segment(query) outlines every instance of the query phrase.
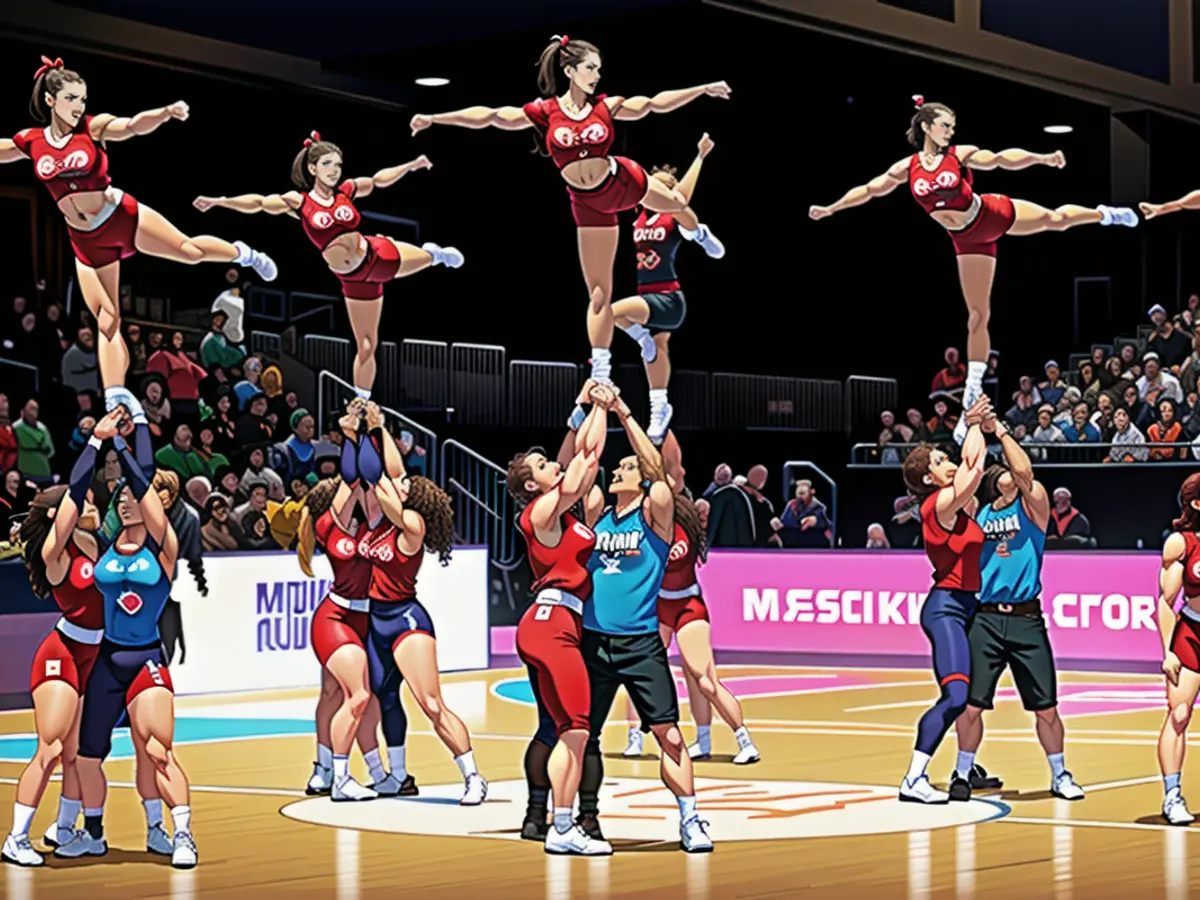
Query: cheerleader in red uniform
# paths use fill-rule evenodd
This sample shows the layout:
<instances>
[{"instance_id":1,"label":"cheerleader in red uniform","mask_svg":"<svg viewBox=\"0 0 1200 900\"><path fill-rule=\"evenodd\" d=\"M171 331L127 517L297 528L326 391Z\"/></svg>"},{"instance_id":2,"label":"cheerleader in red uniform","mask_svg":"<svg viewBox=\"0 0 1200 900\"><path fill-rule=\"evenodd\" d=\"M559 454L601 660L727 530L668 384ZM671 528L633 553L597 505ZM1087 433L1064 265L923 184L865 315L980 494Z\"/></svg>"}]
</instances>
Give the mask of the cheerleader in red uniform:
<instances>
[{"instance_id":1,"label":"cheerleader in red uniform","mask_svg":"<svg viewBox=\"0 0 1200 900\"><path fill-rule=\"evenodd\" d=\"M722 82L647 96L624 97L596 94L602 63L599 48L588 42L555 35L540 56L538 84L543 98L520 107L472 107L449 113L414 116L410 124L414 134L435 124L481 129L489 126L511 131L535 128L538 147L553 159L566 183L578 232L581 266L589 293L588 332L592 348L592 378L603 383L611 380L611 343L614 326L612 307L612 269L619 238L618 213L642 206L654 213L681 213L694 219L689 205L695 182L685 179L673 188L651 177L633 160L610 154L614 139L614 120L638 120L653 112L671 112L705 95L728 99L731 88ZM713 257L723 253L720 243L703 224L697 224L696 241ZM557 97L557 71L562 70L569 82L567 91Z\"/></svg>"},{"instance_id":2,"label":"cheerleader in red uniform","mask_svg":"<svg viewBox=\"0 0 1200 900\"><path fill-rule=\"evenodd\" d=\"M906 137L917 152L904 158L865 185L854 188L829 207L811 206L810 217L816 220L889 194L906 181L915 201L949 233L957 255L961 287L968 310L968 376L963 398L964 409L970 408L980 396L990 348L988 325L998 242L1003 235L1020 236L1067 229L1086 224L1137 226L1137 212L1123 207L1065 205L1053 210L998 194L977 194L973 188L973 170L1021 170L1038 164L1063 169L1066 160L1062 151L1042 155L1015 148L996 153L970 145L955 145L956 115L950 107L915 96L916 110ZM965 417L954 434L960 444L966 432Z\"/></svg>"},{"instance_id":3,"label":"cheerleader in red uniform","mask_svg":"<svg viewBox=\"0 0 1200 900\"><path fill-rule=\"evenodd\" d=\"M213 261L251 267L267 282L277 277L273 260L241 243L208 236L188 237L154 210L113 186L108 171L107 144L150 133L171 119L187 120L190 111L183 101L126 118L107 114L85 115L89 88L79 73L64 68L62 60L42 58L43 65L36 72L30 109L34 118L46 127L25 129L10 140L0 138L0 163L29 159L64 216L75 256L79 285L89 310L97 318L99 367L110 412L124 399L120 391L130 359L120 329L120 261L139 252L187 264Z\"/></svg>"},{"instance_id":4,"label":"cheerleader in red uniform","mask_svg":"<svg viewBox=\"0 0 1200 900\"><path fill-rule=\"evenodd\" d=\"M361 216L353 201L369 196L374 190L390 187L410 172L433 167L424 155L409 163L382 169L373 176L343 179L343 156L340 148L313 131L293 162L291 178L298 191L270 195L248 194L231 197L198 197L193 205L202 212L218 206L244 213L287 214L299 219L307 236L321 252L324 260L341 284L349 319L356 338L357 352L353 366L353 379L358 395L368 399L376 374L376 352L385 283L412 275L436 263L454 269L462 265L465 257L456 249L427 242L421 248L381 235L366 237L360 232Z\"/></svg>"}]
</instances>

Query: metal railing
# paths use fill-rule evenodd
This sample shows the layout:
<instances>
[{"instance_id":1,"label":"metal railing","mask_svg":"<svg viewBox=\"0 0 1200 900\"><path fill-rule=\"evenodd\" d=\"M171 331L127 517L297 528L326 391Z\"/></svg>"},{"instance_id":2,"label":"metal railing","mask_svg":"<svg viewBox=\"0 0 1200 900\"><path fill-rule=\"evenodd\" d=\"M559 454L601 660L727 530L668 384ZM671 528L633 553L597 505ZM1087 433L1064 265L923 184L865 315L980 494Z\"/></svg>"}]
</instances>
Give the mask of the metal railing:
<instances>
[{"instance_id":1,"label":"metal railing","mask_svg":"<svg viewBox=\"0 0 1200 900\"><path fill-rule=\"evenodd\" d=\"M514 568L523 556L515 527L516 507L507 491L505 470L454 439L442 443L439 467L442 488L451 496L454 509L454 531L456 543L470 545L487 544L493 564L504 569Z\"/></svg>"},{"instance_id":2,"label":"metal railing","mask_svg":"<svg viewBox=\"0 0 1200 900\"><path fill-rule=\"evenodd\" d=\"M1200 444L1150 442L1135 444L1042 442L1024 442L1020 444L1029 454L1033 462L1040 466L1068 468L1079 468L1130 463L1160 466L1171 466L1195 468L1200 457ZM900 467L910 451L921 445L912 443L890 443L884 446L870 443L857 443L851 449L850 468ZM996 455L1001 452L1000 445L990 445L989 452Z\"/></svg>"},{"instance_id":3,"label":"metal railing","mask_svg":"<svg viewBox=\"0 0 1200 900\"><path fill-rule=\"evenodd\" d=\"M885 410L894 410L898 402L899 393L897 380L892 378L852 375L845 381L845 423L846 433L849 438L862 429L870 427L879 428L880 413Z\"/></svg>"},{"instance_id":4,"label":"metal railing","mask_svg":"<svg viewBox=\"0 0 1200 900\"><path fill-rule=\"evenodd\" d=\"M0 366L10 367L0 371L0 392L8 395L12 412L16 414L20 406L24 404L29 397L38 393L40 385L38 370L36 366L0 357Z\"/></svg>"},{"instance_id":5,"label":"metal railing","mask_svg":"<svg viewBox=\"0 0 1200 900\"><path fill-rule=\"evenodd\" d=\"M451 404L458 422L474 425L502 425L507 411L505 401L505 363L506 349L502 346L465 343L457 343L450 346Z\"/></svg>"},{"instance_id":6,"label":"metal railing","mask_svg":"<svg viewBox=\"0 0 1200 900\"><path fill-rule=\"evenodd\" d=\"M828 501L826 508L830 524L830 546L837 547L837 511L838 493L836 481L814 463L808 460L785 461L783 468L783 481L784 505L778 513L781 518L788 502L794 498L794 486L796 481L802 480L801 474L808 476L814 475L828 487Z\"/></svg>"},{"instance_id":7,"label":"metal railing","mask_svg":"<svg viewBox=\"0 0 1200 900\"><path fill-rule=\"evenodd\" d=\"M317 371L325 370L343 381L348 381L352 376L352 362L354 355L352 344L346 339L308 333L301 338L299 356L304 364Z\"/></svg>"},{"instance_id":8,"label":"metal railing","mask_svg":"<svg viewBox=\"0 0 1200 900\"><path fill-rule=\"evenodd\" d=\"M321 371L318 376L317 420L319 434L327 434L327 421L331 424L343 414L345 407L356 394L353 385L328 371ZM435 432L390 407L380 405L381 409L387 417L390 423L394 423L413 434L414 444L425 451L427 470L426 475L433 481L439 478L439 438Z\"/></svg>"},{"instance_id":9,"label":"metal railing","mask_svg":"<svg viewBox=\"0 0 1200 900\"><path fill-rule=\"evenodd\" d=\"M450 366L449 346L446 342L406 339L399 346L399 387L404 405L415 408L445 410L451 406L450 382L449 378Z\"/></svg>"},{"instance_id":10,"label":"metal railing","mask_svg":"<svg viewBox=\"0 0 1200 900\"><path fill-rule=\"evenodd\" d=\"M259 354L272 359L279 359L282 354L282 340L279 334L265 331L254 330L250 331L250 348L252 354Z\"/></svg>"},{"instance_id":11,"label":"metal railing","mask_svg":"<svg viewBox=\"0 0 1200 900\"><path fill-rule=\"evenodd\" d=\"M712 376L713 410L713 427L722 430L748 430L837 431L843 428L842 383L835 381L715 372Z\"/></svg>"},{"instance_id":12,"label":"metal railing","mask_svg":"<svg viewBox=\"0 0 1200 900\"><path fill-rule=\"evenodd\" d=\"M562 425L581 388L580 367L574 363L513 360L508 365L508 425L535 428L549 428Z\"/></svg>"}]
</instances>

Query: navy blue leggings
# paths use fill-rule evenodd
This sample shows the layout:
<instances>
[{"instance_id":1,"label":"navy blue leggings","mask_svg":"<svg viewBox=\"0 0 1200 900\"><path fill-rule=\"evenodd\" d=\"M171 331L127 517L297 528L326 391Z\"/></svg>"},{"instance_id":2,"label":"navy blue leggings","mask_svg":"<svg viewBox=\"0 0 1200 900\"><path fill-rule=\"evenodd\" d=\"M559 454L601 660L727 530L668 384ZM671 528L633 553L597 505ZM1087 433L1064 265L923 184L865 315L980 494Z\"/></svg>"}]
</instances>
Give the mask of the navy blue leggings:
<instances>
[{"instance_id":1,"label":"navy blue leggings","mask_svg":"<svg viewBox=\"0 0 1200 900\"><path fill-rule=\"evenodd\" d=\"M931 756L936 752L946 732L967 706L971 672L971 657L967 629L978 605L977 596L972 592L935 588L930 593L922 609L920 622L931 646L933 669L940 687L940 698L920 719L917 731L916 749Z\"/></svg>"}]
</instances>

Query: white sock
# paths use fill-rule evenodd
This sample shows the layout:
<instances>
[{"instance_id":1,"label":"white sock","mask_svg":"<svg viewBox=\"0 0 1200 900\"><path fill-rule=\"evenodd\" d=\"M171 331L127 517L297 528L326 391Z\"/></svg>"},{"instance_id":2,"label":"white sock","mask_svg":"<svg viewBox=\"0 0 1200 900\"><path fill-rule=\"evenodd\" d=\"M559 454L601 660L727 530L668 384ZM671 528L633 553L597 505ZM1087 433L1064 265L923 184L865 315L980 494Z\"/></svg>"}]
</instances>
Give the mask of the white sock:
<instances>
[{"instance_id":1,"label":"white sock","mask_svg":"<svg viewBox=\"0 0 1200 900\"><path fill-rule=\"evenodd\" d=\"M1102 205L1097 208L1102 217L1100 225L1107 226L1113 224L1112 208Z\"/></svg>"},{"instance_id":2,"label":"white sock","mask_svg":"<svg viewBox=\"0 0 1200 900\"><path fill-rule=\"evenodd\" d=\"M241 266L246 266L250 265L254 257L254 250L245 243L241 241L234 241L233 246L238 250L239 256L231 262L236 265Z\"/></svg>"},{"instance_id":3,"label":"white sock","mask_svg":"<svg viewBox=\"0 0 1200 900\"><path fill-rule=\"evenodd\" d=\"M553 825L556 831L560 834L565 834L574 827L573 814L573 810L569 807L565 808L555 807L553 810Z\"/></svg>"},{"instance_id":4,"label":"white sock","mask_svg":"<svg viewBox=\"0 0 1200 900\"><path fill-rule=\"evenodd\" d=\"M681 822L686 822L696 815L696 798L694 794L690 796L677 796L677 800L680 812Z\"/></svg>"},{"instance_id":5,"label":"white sock","mask_svg":"<svg viewBox=\"0 0 1200 900\"><path fill-rule=\"evenodd\" d=\"M36 807L27 806L19 803L13 803L13 820L12 837L17 838L27 836L32 819L36 811Z\"/></svg>"},{"instance_id":6,"label":"white sock","mask_svg":"<svg viewBox=\"0 0 1200 900\"><path fill-rule=\"evenodd\" d=\"M333 765L333 756L332 749L325 745L317 744L317 754L318 758L317 762L320 767L327 770L331 769Z\"/></svg>"},{"instance_id":7,"label":"white sock","mask_svg":"<svg viewBox=\"0 0 1200 900\"><path fill-rule=\"evenodd\" d=\"M84 808L83 811L85 818L92 817L103 817L103 807L100 808L92 809Z\"/></svg>"},{"instance_id":8,"label":"white sock","mask_svg":"<svg viewBox=\"0 0 1200 900\"><path fill-rule=\"evenodd\" d=\"M982 382L987 370L987 362L969 361L967 366L968 370L963 399L964 412L979 399L982 394Z\"/></svg>"},{"instance_id":9,"label":"white sock","mask_svg":"<svg viewBox=\"0 0 1200 900\"><path fill-rule=\"evenodd\" d=\"M682 226L678 226L678 231L682 238L689 241L695 241L701 233L702 226L698 226L697 230L691 230L687 229Z\"/></svg>"},{"instance_id":10,"label":"white sock","mask_svg":"<svg viewBox=\"0 0 1200 900\"><path fill-rule=\"evenodd\" d=\"M334 783L339 784L349 777L348 768L348 756L344 755L334 755L332 769L333 769Z\"/></svg>"},{"instance_id":11,"label":"white sock","mask_svg":"<svg viewBox=\"0 0 1200 900\"><path fill-rule=\"evenodd\" d=\"M359 387L356 386L354 389L357 396L365 401L369 401L371 397L371 389Z\"/></svg>"},{"instance_id":12,"label":"white sock","mask_svg":"<svg viewBox=\"0 0 1200 900\"><path fill-rule=\"evenodd\" d=\"M629 337L640 343L645 338L650 337L650 332L645 326L639 323L632 323L622 329L627 333Z\"/></svg>"},{"instance_id":13,"label":"white sock","mask_svg":"<svg viewBox=\"0 0 1200 900\"><path fill-rule=\"evenodd\" d=\"M650 389L649 394L651 409L659 408L660 409L666 406L668 402L668 392L666 388L661 389Z\"/></svg>"},{"instance_id":14,"label":"white sock","mask_svg":"<svg viewBox=\"0 0 1200 900\"><path fill-rule=\"evenodd\" d=\"M925 774L927 766L931 758L930 755L914 750L910 766L905 778L906 783L910 786L914 784Z\"/></svg>"},{"instance_id":15,"label":"white sock","mask_svg":"<svg viewBox=\"0 0 1200 900\"><path fill-rule=\"evenodd\" d=\"M388 747L389 761L391 772L398 780L403 781L408 775L406 767L406 746Z\"/></svg>"},{"instance_id":16,"label":"white sock","mask_svg":"<svg viewBox=\"0 0 1200 900\"><path fill-rule=\"evenodd\" d=\"M371 778L376 783L382 782L386 778L388 773L383 766L381 756L377 748L364 754L364 758L368 766Z\"/></svg>"},{"instance_id":17,"label":"white sock","mask_svg":"<svg viewBox=\"0 0 1200 900\"><path fill-rule=\"evenodd\" d=\"M455 761L459 768L464 779L470 776L478 773L473 755L473 751L469 750L460 756L455 757Z\"/></svg>"},{"instance_id":18,"label":"white sock","mask_svg":"<svg viewBox=\"0 0 1200 900\"><path fill-rule=\"evenodd\" d=\"M172 808L171 812L175 834L190 833L190 819L191 813L190 806L184 805Z\"/></svg>"},{"instance_id":19,"label":"white sock","mask_svg":"<svg viewBox=\"0 0 1200 900\"><path fill-rule=\"evenodd\" d=\"M81 812L82 804L80 800L74 800L60 796L58 811L57 826L58 828L74 830L75 825L79 814Z\"/></svg>"},{"instance_id":20,"label":"white sock","mask_svg":"<svg viewBox=\"0 0 1200 900\"><path fill-rule=\"evenodd\" d=\"M957 756L957 761L956 770L960 775L967 776L973 767L976 753L959 750Z\"/></svg>"},{"instance_id":21,"label":"white sock","mask_svg":"<svg viewBox=\"0 0 1200 900\"><path fill-rule=\"evenodd\" d=\"M162 799L148 799L143 801L148 828L152 829L156 826L161 826L163 822Z\"/></svg>"},{"instance_id":22,"label":"white sock","mask_svg":"<svg viewBox=\"0 0 1200 900\"><path fill-rule=\"evenodd\" d=\"M734 735L740 749L744 749L753 744L752 739L748 730L745 725L735 730Z\"/></svg>"},{"instance_id":23,"label":"white sock","mask_svg":"<svg viewBox=\"0 0 1200 900\"><path fill-rule=\"evenodd\" d=\"M1056 779L1066 772L1065 763L1065 754L1062 752L1046 755L1051 768L1053 778Z\"/></svg>"},{"instance_id":24,"label":"white sock","mask_svg":"<svg viewBox=\"0 0 1200 900\"><path fill-rule=\"evenodd\" d=\"M711 752L711 725L697 725L697 741L703 751Z\"/></svg>"},{"instance_id":25,"label":"white sock","mask_svg":"<svg viewBox=\"0 0 1200 900\"><path fill-rule=\"evenodd\" d=\"M593 347L591 353L591 376L593 380L601 382L607 382L611 380L611 353L610 349Z\"/></svg>"},{"instance_id":26,"label":"white sock","mask_svg":"<svg viewBox=\"0 0 1200 900\"><path fill-rule=\"evenodd\" d=\"M1181 773L1164 774L1164 787L1166 795L1169 796L1174 792L1180 792Z\"/></svg>"},{"instance_id":27,"label":"white sock","mask_svg":"<svg viewBox=\"0 0 1200 900\"><path fill-rule=\"evenodd\" d=\"M642 735L639 726L633 725L628 728L628 741L631 743L636 742L641 743L642 739Z\"/></svg>"}]
</instances>

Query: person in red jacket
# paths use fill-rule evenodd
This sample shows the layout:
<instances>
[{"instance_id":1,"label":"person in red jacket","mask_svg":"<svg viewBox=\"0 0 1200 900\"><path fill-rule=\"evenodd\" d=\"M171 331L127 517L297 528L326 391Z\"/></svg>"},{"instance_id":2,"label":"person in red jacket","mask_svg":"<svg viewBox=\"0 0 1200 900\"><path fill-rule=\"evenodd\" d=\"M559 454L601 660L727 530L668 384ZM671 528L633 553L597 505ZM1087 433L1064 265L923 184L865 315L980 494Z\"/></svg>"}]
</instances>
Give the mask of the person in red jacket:
<instances>
[{"instance_id":1,"label":"person in red jacket","mask_svg":"<svg viewBox=\"0 0 1200 900\"><path fill-rule=\"evenodd\" d=\"M0 472L4 472L17 467L18 453L18 446L16 436L11 423L9 401L7 395L0 393Z\"/></svg>"},{"instance_id":2,"label":"person in red jacket","mask_svg":"<svg viewBox=\"0 0 1200 900\"><path fill-rule=\"evenodd\" d=\"M196 414L198 407L200 382L208 377L208 372L185 353L183 348L184 340L181 332L175 332L172 336L170 346L156 351L147 361L147 372L160 375L166 380L173 409L177 417L187 417Z\"/></svg>"}]
</instances>

